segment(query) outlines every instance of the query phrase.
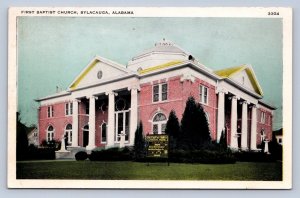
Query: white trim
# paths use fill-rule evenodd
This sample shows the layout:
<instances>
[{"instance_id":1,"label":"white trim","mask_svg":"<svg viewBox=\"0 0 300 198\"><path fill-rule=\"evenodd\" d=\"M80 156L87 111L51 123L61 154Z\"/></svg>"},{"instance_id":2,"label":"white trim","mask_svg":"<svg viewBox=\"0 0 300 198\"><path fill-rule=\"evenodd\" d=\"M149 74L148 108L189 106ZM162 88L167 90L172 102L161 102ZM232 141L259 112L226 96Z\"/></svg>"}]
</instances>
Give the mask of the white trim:
<instances>
[{"instance_id":1,"label":"white trim","mask_svg":"<svg viewBox=\"0 0 300 198\"><path fill-rule=\"evenodd\" d=\"M115 121L114 138L114 143L120 143L120 141L118 139L118 118L119 114L123 114L123 130L125 133L126 135L126 119L130 119L130 109L127 110L117 111L114 112ZM129 131L128 131L127 136L128 134L128 140L125 140L125 143L129 143L129 136L130 131ZM128 112L129 114L128 118L126 118L126 113ZM129 130L130 130L130 123L129 121L128 130Z\"/></svg>"},{"instance_id":2,"label":"white trim","mask_svg":"<svg viewBox=\"0 0 300 198\"><path fill-rule=\"evenodd\" d=\"M68 102L66 103L65 104L65 116L72 116L73 114L73 103L72 102Z\"/></svg>"},{"instance_id":3,"label":"white trim","mask_svg":"<svg viewBox=\"0 0 300 198\"><path fill-rule=\"evenodd\" d=\"M206 86L202 84L199 85L199 90L200 102L201 104L206 105L208 106L209 104L208 105L209 101L209 87ZM207 92L206 97L206 102L204 102L205 98L204 95L205 91L204 93L205 88Z\"/></svg>"},{"instance_id":4,"label":"white trim","mask_svg":"<svg viewBox=\"0 0 300 198\"><path fill-rule=\"evenodd\" d=\"M160 83L154 84L152 86L152 103L157 103L164 102L168 101L169 97L169 86L167 82L162 82L164 83ZM167 86L167 90L166 95L167 93L167 98L164 100L162 100L162 96L163 92L162 91L162 86L165 85ZM158 101L154 101L154 87L157 86L158 86Z\"/></svg>"},{"instance_id":5,"label":"white trim","mask_svg":"<svg viewBox=\"0 0 300 198\"><path fill-rule=\"evenodd\" d=\"M154 134L153 130L154 124L158 125L157 134L164 134L166 133L162 133L162 126L163 124L167 124L168 118L165 113L164 113L160 111L156 112L152 118L151 122L152 134ZM166 119L163 121L154 121L154 119L158 114L162 114L164 115Z\"/></svg>"},{"instance_id":6,"label":"white trim","mask_svg":"<svg viewBox=\"0 0 300 198\"><path fill-rule=\"evenodd\" d=\"M46 130L46 140L47 142L55 140L54 139L54 137L55 129L51 123L50 126L49 124ZM53 130L54 131L49 131L49 127L52 126ZM49 141L48 138L48 134L50 134Z\"/></svg>"},{"instance_id":7,"label":"white trim","mask_svg":"<svg viewBox=\"0 0 300 198\"><path fill-rule=\"evenodd\" d=\"M54 110L53 105L49 105L48 107L47 105L47 118L51 118L55 116L53 116L54 114Z\"/></svg>"},{"instance_id":8,"label":"white trim","mask_svg":"<svg viewBox=\"0 0 300 198\"><path fill-rule=\"evenodd\" d=\"M66 133L64 134L68 133L68 144L72 144L73 136L73 125L71 123L67 123L65 126L64 132ZM71 125L71 129L67 129L68 124L69 125Z\"/></svg>"}]
</instances>

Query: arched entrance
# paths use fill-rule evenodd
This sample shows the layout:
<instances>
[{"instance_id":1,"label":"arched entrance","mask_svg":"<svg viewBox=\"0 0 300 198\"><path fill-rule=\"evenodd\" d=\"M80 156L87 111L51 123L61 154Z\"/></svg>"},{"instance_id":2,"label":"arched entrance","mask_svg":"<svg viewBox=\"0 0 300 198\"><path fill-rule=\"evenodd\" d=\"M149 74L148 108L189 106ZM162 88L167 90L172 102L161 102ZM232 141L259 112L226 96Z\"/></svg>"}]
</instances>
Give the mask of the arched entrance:
<instances>
[{"instance_id":1,"label":"arched entrance","mask_svg":"<svg viewBox=\"0 0 300 198\"><path fill-rule=\"evenodd\" d=\"M89 126L87 125L86 124L83 128L83 147L86 147L88 145L89 137Z\"/></svg>"}]
</instances>

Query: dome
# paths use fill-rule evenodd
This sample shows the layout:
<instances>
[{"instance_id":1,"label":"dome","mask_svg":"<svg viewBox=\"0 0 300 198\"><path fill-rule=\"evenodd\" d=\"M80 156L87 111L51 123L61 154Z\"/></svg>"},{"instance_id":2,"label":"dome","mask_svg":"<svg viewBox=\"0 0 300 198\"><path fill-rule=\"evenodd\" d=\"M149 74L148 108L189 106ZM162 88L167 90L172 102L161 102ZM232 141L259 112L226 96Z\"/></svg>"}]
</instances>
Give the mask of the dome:
<instances>
[{"instance_id":1,"label":"dome","mask_svg":"<svg viewBox=\"0 0 300 198\"><path fill-rule=\"evenodd\" d=\"M151 48L144 51L131 59L128 63L128 69L135 71L139 69L145 69L151 67L168 63L174 61L181 61L190 60L194 58L188 53L183 50L182 49L172 42L164 39L162 39L162 40L156 43L155 43L154 47Z\"/></svg>"}]
</instances>

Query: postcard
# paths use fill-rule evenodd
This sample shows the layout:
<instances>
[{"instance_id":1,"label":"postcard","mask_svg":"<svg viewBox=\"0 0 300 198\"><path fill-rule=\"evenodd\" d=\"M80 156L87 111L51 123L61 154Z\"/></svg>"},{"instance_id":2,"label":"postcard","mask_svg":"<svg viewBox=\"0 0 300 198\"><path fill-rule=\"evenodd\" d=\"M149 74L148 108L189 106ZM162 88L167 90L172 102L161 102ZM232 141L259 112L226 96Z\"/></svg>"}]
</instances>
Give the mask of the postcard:
<instances>
[{"instance_id":1,"label":"postcard","mask_svg":"<svg viewBox=\"0 0 300 198\"><path fill-rule=\"evenodd\" d=\"M8 165L7 176L8 188L90 188L113 189L292 189L292 9L280 7L214 7L208 8L192 7L12 7L9 9L8 82Z\"/></svg>"}]
</instances>

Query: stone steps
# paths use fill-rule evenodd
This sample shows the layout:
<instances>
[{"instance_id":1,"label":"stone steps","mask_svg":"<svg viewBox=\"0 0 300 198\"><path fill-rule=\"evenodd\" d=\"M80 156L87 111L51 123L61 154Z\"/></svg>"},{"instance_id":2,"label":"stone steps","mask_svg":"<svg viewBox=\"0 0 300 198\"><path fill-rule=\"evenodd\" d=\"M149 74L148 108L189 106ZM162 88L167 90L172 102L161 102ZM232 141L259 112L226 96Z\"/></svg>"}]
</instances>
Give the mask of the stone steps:
<instances>
[{"instance_id":1,"label":"stone steps","mask_svg":"<svg viewBox=\"0 0 300 198\"><path fill-rule=\"evenodd\" d=\"M67 150L60 150L55 152L56 159L75 159L75 154L80 151L85 151L87 150L83 147L67 147Z\"/></svg>"}]
</instances>

